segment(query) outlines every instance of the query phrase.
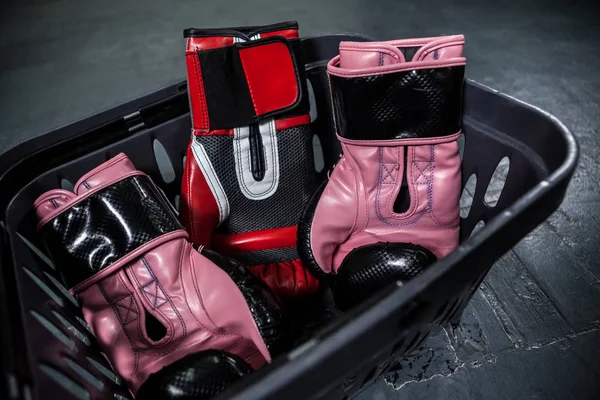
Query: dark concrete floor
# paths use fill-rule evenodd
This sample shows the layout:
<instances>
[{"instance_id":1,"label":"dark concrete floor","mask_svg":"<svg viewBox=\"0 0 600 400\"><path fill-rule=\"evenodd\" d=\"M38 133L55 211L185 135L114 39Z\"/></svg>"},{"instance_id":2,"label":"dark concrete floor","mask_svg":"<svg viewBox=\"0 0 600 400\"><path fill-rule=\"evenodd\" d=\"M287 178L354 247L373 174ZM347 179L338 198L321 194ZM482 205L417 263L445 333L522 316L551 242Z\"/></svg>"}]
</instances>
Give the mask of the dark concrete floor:
<instances>
[{"instance_id":1,"label":"dark concrete floor","mask_svg":"<svg viewBox=\"0 0 600 400\"><path fill-rule=\"evenodd\" d=\"M212 0L167 2L152 0L105 3L68 0L40 1L3 1L0 12L0 152L28 138L184 78L182 29L186 28L269 23L292 19L299 20L302 35L347 31L361 32L381 39L456 33L466 34L467 76L553 113L575 133L581 145L581 161L562 208L495 265L466 312L460 329L443 331L426 341L420 352L400 362L388 376L357 397L361 399L432 398L538 399L597 398L600 391L600 266L599 213L600 149L600 29L597 24L599 2L587 0L456 1L422 0L418 2L365 0L245 1Z\"/></svg>"}]
</instances>

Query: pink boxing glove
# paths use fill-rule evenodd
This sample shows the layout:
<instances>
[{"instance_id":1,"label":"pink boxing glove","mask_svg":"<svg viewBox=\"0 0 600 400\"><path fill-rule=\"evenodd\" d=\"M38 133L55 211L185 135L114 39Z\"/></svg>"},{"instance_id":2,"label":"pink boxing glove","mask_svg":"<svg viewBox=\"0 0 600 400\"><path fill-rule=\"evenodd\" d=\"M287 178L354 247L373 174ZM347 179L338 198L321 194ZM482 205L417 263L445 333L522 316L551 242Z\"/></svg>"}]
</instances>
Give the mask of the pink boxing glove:
<instances>
[{"instance_id":1,"label":"pink boxing glove","mask_svg":"<svg viewBox=\"0 0 600 400\"><path fill-rule=\"evenodd\" d=\"M187 242L187 233L180 224L173 208L147 175L136 169L125 154L119 154L83 176L74 187L74 193L59 188L42 194L34 204L44 242L67 287L79 299L85 319L114 370L123 378L136 398L206 399L220 393L232 382L271 361L273 356L288 349L287 330L278 304L266 285L242 266L204 248L195 248Z\"/></svg>"},{"instance_id":2,"label":"pink boxing glove","mask_svg":"<svg viewBox=\"0 0 600 400\"><path fill-rule=\"evenodd\" d=\"M459 200L461 188L460 158L457 140L461 132L463 83L466 60L463 56L464 36L413 39L384 42L340 43L340 53L328 65L337 132L343 153L330 175L308 204L298 229L298 243L301 260L314 275L321 278L332 277L336 303L342 310L351 307L392 282L405 281L421 273L425 268L457 247L459 238Z\"/></svg>"}]
</instances>

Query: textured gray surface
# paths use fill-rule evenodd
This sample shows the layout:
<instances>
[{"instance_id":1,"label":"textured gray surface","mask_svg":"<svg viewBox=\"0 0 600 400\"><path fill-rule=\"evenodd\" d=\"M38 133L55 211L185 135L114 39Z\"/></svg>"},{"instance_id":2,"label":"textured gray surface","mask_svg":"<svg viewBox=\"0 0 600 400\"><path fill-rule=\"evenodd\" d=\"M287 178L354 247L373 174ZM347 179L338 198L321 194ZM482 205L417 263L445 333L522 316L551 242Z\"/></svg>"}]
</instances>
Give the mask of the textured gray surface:
<instances>
[{"instance_id":1,"label":"textured gray surface","mask_svg":"<svg viewBox=\"0 0 600 400\"><path fill-rule=\"evenodd\" d=\"M39 1L5 1L0 8L0 152L23 140L174 82L184 77L182 28L269 23L297 18L303 35L345 31L361 32L382 39L464 32L467 39L467 76L556 114L577 136L582 148L581 160L564 203L558 212L512 250L496 265L469 306L460 329L443 331L426 341L420 352L399 363L388 376L358 396L363 399L483 398L487 399L522 398L598 398L600 372L600 333L600 250L598 209L600 172L600 78L600 30L597 26L598 2L579 0L418 1L310 0L300 2L263 0L250 2L217 0L164 2L155 0L117 2Z\"/></svg>"}]
</instances>

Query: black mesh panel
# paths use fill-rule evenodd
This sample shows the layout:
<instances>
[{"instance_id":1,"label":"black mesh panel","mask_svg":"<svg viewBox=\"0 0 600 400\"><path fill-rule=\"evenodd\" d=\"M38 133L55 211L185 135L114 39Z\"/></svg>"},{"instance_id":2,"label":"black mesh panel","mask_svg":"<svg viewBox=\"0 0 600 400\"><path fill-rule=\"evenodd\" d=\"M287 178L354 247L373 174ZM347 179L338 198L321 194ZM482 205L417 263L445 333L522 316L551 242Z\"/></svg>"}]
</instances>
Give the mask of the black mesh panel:
<instances>
[{"instance_id":1,"label":"black mesh panel","mask_svg":"<svg viewBox=\"0 0 600 400\"><path fill-rule=\"evenodd\" d=\"M63 281L67 287L71 288L102 270L145 243L165 234L182 228L171 206L149 177L139 175L124 179L94 193L57 216L43 226L41 230L45 244L53 260L59 267Z\"/></svg>"},{"instance_id":2,"label":"black mesh panel","mask_svg":"<svg viewBox=\"0 0 600 400\"><path fill-rule=\"evenodd\" d=\"M360 77L342 77L331 75L330 80L335 108L336 126L339 134L346 138L360 140L377 140L438 137L457 133L461 128L464 66L412 70Z\"/></svg>"},{"instance_id":3,"label":"black mesh panel","mask_svg":"<svg viewBox=\"0 0 600 400\"><path fill-rule=\"evenodd\" d=\"M246 198L241 192L234 168L233 136L211 136L197 137L198 142L203 145L211 161L213 167L227 196L230 207L230 216L216 231L221 234L239 233L297 225L302 211L315 189L316 181L312 148L312 134L308 126L304 125L277 132L279 157L279 182L277 190L273 195L266 199L257 201Z\"/></svg>"}]
</instances>

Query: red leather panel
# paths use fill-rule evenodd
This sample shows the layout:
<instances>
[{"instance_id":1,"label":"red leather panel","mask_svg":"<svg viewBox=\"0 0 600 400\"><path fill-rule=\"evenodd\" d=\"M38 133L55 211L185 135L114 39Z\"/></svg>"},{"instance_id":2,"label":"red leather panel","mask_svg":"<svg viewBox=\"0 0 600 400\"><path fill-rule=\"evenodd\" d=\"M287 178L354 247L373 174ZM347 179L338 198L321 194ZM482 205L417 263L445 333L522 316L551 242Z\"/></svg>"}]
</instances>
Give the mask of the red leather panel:
<instances>
[{"instance_id":1,"label":"red leather panel","mask_svg":"<svg viewBox=\"0 0 600 400\"><path fill-rule=\"evenodd\" d=\"M180 201L180 218L182 223L186 228L189 234L189 240L193 243L206 246L210 246L212 233L218 224L219 212L217 203L195 159L190 146L188 146L186 157L186 163L182 180L182 185Z\"/></svg>"},{"instance_id":2,"label":"red leather panel","mask_svg":"<svg viewBox=\"0 0 600 400\"><path fill-rule=\"evenodd\" d=\"M206 131L208 130L198 130L194 129L193 132L195 136L233 136L233 129L221 129Z\"/></svg>"},{"instance_id":3,"label":"red leather panel","mask_svg":"<svg viewBox=\"0 0 600 400\"><path fill-rule=\"evenodd\" d=\"M208 112L201 70L199 63L199 59L195 51L186 51L186 60L188 76L188 87L189 97L191 104L192 122L195 135L208 132L209 126Z\"/></svg>"},{"instance_id":4,"label":"red leather panel","mask_svg":"<svg viewBox=\"0 0 600 400\"><path fill-rule=\"evenodd\" d=\"M250 271L265 282L281 299L288 299L311 295L318 289L319 281L306 271L300 259L289 261L259 265L249 267Z\"/></svg>"},{"instance_id":5,"label":"red leather panel","mask_svg":"<svg viewBox=\"0 0 600 400\"><path fill-rule=\"evenodd\" d=\"M290 226L279 228L235 234L231 234L223 235L215 234L213 240L213 246L216 251L225 254L231 254L245 252L283 248L296 247L296 240L297 226Z\"/></svg>"},{"instance_id":6,"label":"red leather panel","mask_svg":"<svg viewBox=\"0 0 600 400\"><path fill-rule=\"evenodd\" d=\"M205 50L224 47L229 46L233 44L233 37L227 36L215 36L211 37L201 37L197 38L191 37L187 39L187 50Z\"/></svg>"},{"instance_id":7,"label":"red leather panel","mask_svg":"<svg viewBox=\"0 0 600 400\"><path fill-rule=\"evenodd\" d=\"M296 126L305 125L310 123L310 114L300 116L282 119L275 121L275 127L277 131L291 128Z\"/></svg>"},{"instance_id":8,"label":"red leather panel","mask_svg":"<svg viewBox=\"0 0 600 400\"><path fill-rule=\"evenodd\" d=\"M276 42L250 47L240 49L239 53L246 77L256 114L260 115L271 111L288 107L296 102L299 92L296 74L289 49L284 43Z\"/></svg>"},{"instance_id":9,"label":"red leather panel","mask_svg":"<svg viewBox=\"0 0 600 400\"><path fill-rule=\"evenodd\" d=\"M289 29L291 30L283 30L270 32L262 33L260 34L260 38L264 38L274 36L282 36L288 39L294 39L299 37L298 34L298 30L294 29Z\"/></svg>"}]
</instances>

